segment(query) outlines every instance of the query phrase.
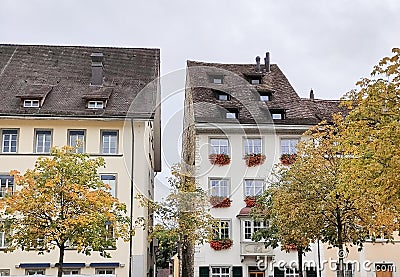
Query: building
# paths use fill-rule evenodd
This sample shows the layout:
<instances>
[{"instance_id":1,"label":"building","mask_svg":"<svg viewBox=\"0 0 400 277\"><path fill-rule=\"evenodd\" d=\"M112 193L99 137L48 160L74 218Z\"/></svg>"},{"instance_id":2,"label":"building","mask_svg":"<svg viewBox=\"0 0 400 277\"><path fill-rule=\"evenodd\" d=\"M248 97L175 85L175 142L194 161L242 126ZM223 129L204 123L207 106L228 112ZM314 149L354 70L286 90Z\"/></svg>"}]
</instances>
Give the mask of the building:
<instances>
[{"instance_id":1,"label":"building","mask_svg":"<svg viewBox=\"0 0 400 277\"><path fill-rule=\"evenodd\" d=\"M0 127L1 137L0 170L1 185L0 198L6 189L16 190L13 180L9 175L10 170L16 169L23 173L29 168L33 168L35 160L40 156L47 156L52 146L75 145L77 141L84 142L77 150L95 157L101 156L105 159L106 167L99 169L101 179L112 187L112 193L127 205L129 213L134 220L141 216L151 221L151 216L133 197L139 192L152 199L154 187L154 173L160 171L160 85L158 80L160 68L160 49L23 45L0 45ZM95 253L90 256L78 254L72 249L66 253L64 269L67 275L113 274L111 276L153 276L152 246L147 239L147 231L138 230L129 243L117 241L117 249L110 249L112 259L106 259ZM56 275L57 269L55 265L58 255L51 253L42 255L32 252L15 251L11 253L4 253L5 244L4 233L0 233L0 276L41 274Z\"/></svg>"},{"instance_id":2,"label":"building","mask_svg":"<svg viewBox=\"0 0 400 277\"><path fill-rule=\"evenodd\" d=\"M283 153L288 157L296 152L296 145L306 130L324 119L330 119L332 114L339 111L338 101L316 100L312 91L309 99L301 99L278 66L271 63L268 52L262 65L256 57L256 64L222 64L188 61L185 101L184 136L184 148L183 159L196 177L198 184L210 193L211 213L217 220L214 230L216 240L204 245L195 247L195 277L239 277L243 276L254 277L294 277L299 275L296 269L297 251L284 252L279 249L266 248L262 242L255 242L251 240L252 233L262 227L264 223L253 221L249 214L254 197L262 193L271 176L275 164L279 163ZM317 275L317 262L324 258L324 249L323 245L314 244L303 259L311 263L306 273L308 277ZM281 262L285 262L285 270L280 269Z\"/></svg>"}]
</instances>

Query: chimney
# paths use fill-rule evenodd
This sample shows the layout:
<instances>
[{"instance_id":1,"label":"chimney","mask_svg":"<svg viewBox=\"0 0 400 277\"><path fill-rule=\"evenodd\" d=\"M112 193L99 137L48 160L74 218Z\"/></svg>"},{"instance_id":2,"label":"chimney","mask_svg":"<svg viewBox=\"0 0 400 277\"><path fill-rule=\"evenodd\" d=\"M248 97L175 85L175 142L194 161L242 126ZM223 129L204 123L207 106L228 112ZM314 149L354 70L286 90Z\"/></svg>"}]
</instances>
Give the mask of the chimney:
<instances>
[{"instance_id":1,"label":"chimney","mask_svg":"<svg viewBox=\"0 0 400 277\"><path fill-rule=\"evenodd\" d=\"M260 58L258 55L256 58L256 72L261 72L260 62Z\"/></svg>"},{"instance_id":2,"label":"chimney","mask_svg":"<svg viewBox=\"0 0 400 277\"><path fill-rule=\"evenodd\" d=\"M90 57L91 57L92 65L91 64L92 70L91 86L92 85L103 85L103 53L92 53Z\"/></svg>"},{"instance_id":3,"label":"chimney","mask_svg":"<svg viewBox=\"0 0 400 277\"><path fill-rule=\"evenodd\" d=\"M265 70L266 72L270 72L270 53L268 52L266 52L266 57L264 58L265 64Z\"/></svg>"},{"instance_id":4,"label":"chimney","mask_svg":"<svg viewBox=\"0 0 400 277\"><path fill-rule=\"evenodd\" d=\"M314 100L314 93L312 89L311 89L310 93L310 97L308 97L312 100Z\"/></svg>"}]
</instances>

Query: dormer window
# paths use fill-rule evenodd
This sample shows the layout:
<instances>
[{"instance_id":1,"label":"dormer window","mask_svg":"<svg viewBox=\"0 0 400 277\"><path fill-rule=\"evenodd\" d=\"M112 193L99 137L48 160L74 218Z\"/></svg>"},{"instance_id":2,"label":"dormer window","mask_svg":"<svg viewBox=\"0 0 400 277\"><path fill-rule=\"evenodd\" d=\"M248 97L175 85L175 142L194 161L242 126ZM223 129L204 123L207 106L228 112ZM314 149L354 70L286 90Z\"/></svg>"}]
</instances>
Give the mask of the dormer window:
<instances>
[{"instance_id":1,"label":"dormer window","mask_svg":"<svg viewBox=\"0 0 400 277\"><path fill-rule=\"evenodd\" d=\"M250 84L254 85L258 85L262 83L262 78L260 77L252 77L250 80Z\"/></svg>"},{"instance_id":2,"label":"dormer window","mask_svg":"<svg viewBox=\"0 0 400 277\"><path fill-rule=\"evenodd\" d=\"M210 78L211 83L218 84L223 84L223 75L211 75L209 76Z\"/></svg>"},{"instance_id":3,"label":"dormer window","mask_svg":"<svg viewBox=\"0 0 400 277\"><path fill-rule=\"evenodd\" d=\"M281 120L285 119L285 111L283 110L270 110L271 116L273 120Z\"/></svg>"},{"instance_id":4,"label":"dormer window","mask_svg":"<svg viewBox=\"0 0 400 277\"><path fill-rule=\"evenodd\" d=\"M217 92L216 96L217 98L217 100L224 101L229 101L230 99L230 95L226 93L222 92Z\"/></svg>"},{"instance_id":5,"label":"dormer window","mask_svg":"<svg viewBox=\"0 0 400 277\"><path fill-rule=\"evenodd\" d=\"M38 108L40 104L39 100L35 99L25 99L23 103L23 107L28 108Z\"/></svg>"},{"instance_id":6,"label":"dormer window","mask_svg":"<svg viewBox=\"0 0 400 277\"><path fill-rule=\"evenodd\" d=\"M239 112L238 111L237 109L227 109L226 114L226 118L229 119L237 119L238 117Z\"/></svg>"},{"instance_id":7,"label":"dormer window","mask_svg":"<svg viewBox=\"0 0 400 277\"><path fill-rule=\"evenodd\" d=\"M103 109L104 107L104 101L88 101L88 106L86 106L90 109Z\"/></svg>"},{"instance_id":8,"label":"dormer window","mask_svg":"<svg viewBox=\"0 0 400 277\"><path fill-rule=\"evenodd\" d=\"M261 101L265 102L273 100L272 99L272 93L270 92L259 92L260 97L260 101Z\"/></svg>"}]
</instances>

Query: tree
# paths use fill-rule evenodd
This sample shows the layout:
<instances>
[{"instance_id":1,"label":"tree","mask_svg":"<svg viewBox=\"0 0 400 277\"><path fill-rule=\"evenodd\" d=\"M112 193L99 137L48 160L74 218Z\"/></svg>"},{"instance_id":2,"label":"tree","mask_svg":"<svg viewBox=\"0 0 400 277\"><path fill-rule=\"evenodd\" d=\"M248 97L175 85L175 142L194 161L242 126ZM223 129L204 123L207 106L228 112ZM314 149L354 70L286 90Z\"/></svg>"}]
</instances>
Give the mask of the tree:
<instances>
[{"instance_id":1,"label":"tree","mask_svg":"<svg viewBox=\"0 0 400 277\"><path fill-rule=\"evenodd\" d=\"M171 187L170 193L163 202L155 202L146 198L142 195L138 196L144 206L155 212L156 216L156 222L162 226L165 231L164 235L168 234L168 238L174 238L178 249L178 255L180 259L180 276L189 277L194 276L194 248L195 244L201 244L209 238L212 232L212 218L209 212L210 206L207 194L195 184L194 179L183 170L179 164L172 168L172 176L169 180ZM150 230L153 235L157 236L155 230L150 226Z\"/></svg>"},{"instance_id":2,"label":"tree","mask_svg":"<svg viewBox=\"0 0 400 277\"><path fill-rule=\"evenodd\" d=\"M34 250L41 254L49 252L57 247L59 251L58 266L58 277L62 276L65 247L74 247L78 252L90 255L92 251L99 251L102 256L109 257L108 249L115 246L117 238L129 239L130 234L129 227L130 218L125 215L126 211L125 204L121 203L108 192L109 186L102 183L98 176L97 169L105 164L103 158L91 159L85 154L76 153L72 147L64 147L60 149L52 148L50 157L41 157L36 161L34 169L29 169L22 175L17 171L12 171L16 184L22 188L2 199L0 203L0 208L4 209L2 214L4 225L12 231L9 235L9 252L19 248L26 251Z\"/></svg>"},{"instance_id":3,"label":"tree","mask_svg":"<svg viewBox=\"0 0 400 277\"><path fill-rule=\"evenodd\" d=\"M175 230L167 229L162 225L158 224L153 227L150 237L158 239L158 251L156 254L156 263L157 267L162 268L168 268L170 260L176 252L177 248L177 243L179 238Z\"/></svg>"}]
</instances>

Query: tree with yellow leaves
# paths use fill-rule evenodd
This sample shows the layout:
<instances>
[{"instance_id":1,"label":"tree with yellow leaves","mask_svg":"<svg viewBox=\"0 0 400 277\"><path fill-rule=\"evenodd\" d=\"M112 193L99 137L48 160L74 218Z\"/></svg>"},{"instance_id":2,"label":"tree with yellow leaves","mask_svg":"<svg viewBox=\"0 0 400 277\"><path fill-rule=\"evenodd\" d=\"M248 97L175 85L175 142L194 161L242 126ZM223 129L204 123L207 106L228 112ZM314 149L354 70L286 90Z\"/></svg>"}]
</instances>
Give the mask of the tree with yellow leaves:
<instances>
[{"instance_id":1,"label":"tree with yellow leaves","mask_svg":"<svg viewBox=\"0 0 400 277\"><path fill-rule=\"evenodd\" d=\"M17 171L12 172L16 184L21 188L12 194L1 199L0 206L4 222L3 226L10 230L7 250L12 251L19 248L26 251L49 252L55 248L59 248L58 271L58 277L62 276L65 248L74 248L79 252L88 255L93 251L99 251L102 256L109 257L108 249L115 246L117 238L129 239L131 233L129 229L130 221L126 214L126 206L108 193L110 188L100 180L97 172L98 168L105 165L104 160L100 158L91 159L85 154L76 153L72 147L64 147L60 149L53 148L50 157L40 157L36 162L34 169L29 169L22 175Z\"/></svg>"}]
</instances>

